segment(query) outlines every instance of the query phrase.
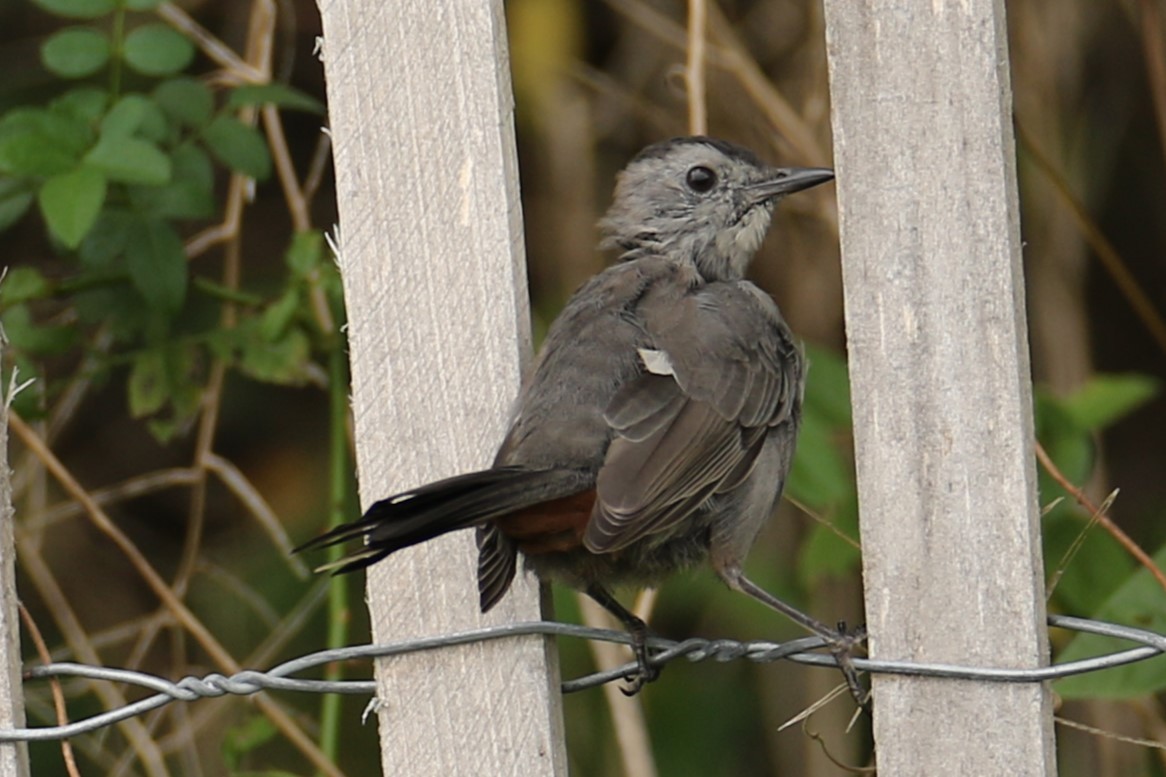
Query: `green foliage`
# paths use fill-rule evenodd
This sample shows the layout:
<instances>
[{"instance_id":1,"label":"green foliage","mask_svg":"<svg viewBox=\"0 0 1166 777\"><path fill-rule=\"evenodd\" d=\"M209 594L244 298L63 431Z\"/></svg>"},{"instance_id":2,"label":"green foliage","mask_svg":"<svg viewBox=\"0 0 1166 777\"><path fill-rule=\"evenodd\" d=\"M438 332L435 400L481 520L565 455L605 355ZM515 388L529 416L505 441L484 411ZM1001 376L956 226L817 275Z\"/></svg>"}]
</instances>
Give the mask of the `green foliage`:
<instances>
[{"instance_id":1,"label":"green foliage","mask_svg":"<svg viewBox=\"0 0 1166 777\"><path fill-rule=\"evenodd\" d=\"M28 210L35 196L33 191L24 182L14 179L0 179L0 233L21 219Z\"/></svg>"},{"instance_id":2,"label":"green foliage","mask_svg":"<svg viewBox=\"0 0 1166 777\"><path fill-rule=\"evenodd\" d=\"M1039 495L1046 508L1042 526L1046 569L1058 579L1052 600L1054 605L1072 613L1093 613L1128 577L1133 565L1128 555L1108 534L1092 526L1087 515L1042 468L1038 473ZM1038 439L1053 462L1071 483L1084 484L1091 474L1095 457L1095 436L1151 399L1157 391L1157 384L1152 378L1136 375L1097 375L1070 396L1056 397L1038 390L1035 400L1035 422Z\"/></svg>"},{"instance_id":3,"label":"green foliage","mask_svg":"<svg viewBox=\"0 0 1166 777\"><path fill-rule=\"evenodd\" d=\"M20 303L46 296L50 290L49 282L38 269L27 267L16 267L7 271L0 286L0 306L7 308Z\"/></svg>"},{"instance_id":4,"label":"green foliage","mask_svg":"<svg viewBox=\"0 0 1166 777\"><path fill-rule=\"evenodd\" d=\"M798 558L800 583L808 588L824 577L849 575L858 568L858 503L849 440L851 425L849 383L845 361L840 355L811 346L806 349L809 363L802 429L785 494L819 518L804 541ZM1082 484L1088 481L1095 461L1095 435L1135 411L1160 389L1155 379L1140 375L1098 375L1072 395L1057 398L1038 390L1034 409L1038 438L1054 462L1072 482ZM1073 500L1062 498L1045 513L1043 531L1046 567L1051 575L1058 572L1052 604L1072 613L1093 613L1129 578L1135 568L1127 553L1109 534L1090 525L1089 518ZM1048 505L1065 494L1047 472L1039 471L1041 501Z\"/></svg>"},{"instance_id":5,"label":"green foliage","mask_svg":"<svg viewBox=\"0 0 1166 777\"><path fill-rule=\"evenodd\" d=\"M71 22L45 38L39 53L48 71L65 81L56 98L43 105L18 105L0 115L0 232L38 212L50 244L61 255L50 276L28 267L14 269L0 288L0 317L21 372L40 373L38 361L84 347L98 327L113 335L113 347L91 355L97 378L127 368L127 409L162 441L188 428L198 409L208 365L215 356L256 381L296 386L324 372L314 363L337 344L333 333L323 333L309 314L309 298L323 288L332 316L342 318L340 288L318 232L292 238L284 281L260 294L218 287L187 254L186 240L219 212L215 183L233 171L262 181L273 167L265 136L235 114L241 109L265 104L322 114L320 103L286 85L264 84L217 89L185 72L194 60L195 46L187 37L149 14L159 0L35 0L45 10ZM74 325L47 324L70 306L75 310ZM43 396L50 397L60 387L42 383ZM235 307L229 319L219 312L226 303ZM132 74L133 89L123 88L126 71Z\"/></svg>"},{"instance_id":6,"label":"green foliage","mask_svg":"<svg viewBox=\"0 0 1166 777\"><path fill-rule=\"evenodd\" d=\"M1040 471L1041 501L1052 506L1046 510L1043 528L1046 568L1057 583L1051 599L1053 606L1069 612L1159 631L1166 631L1166 600L1161 587L1145 568L1138 567L1125 550L1070 498L1050 476ZM1080 485L1088 480L1094 461L1095 435L1126 417L1155 396L1159 389L1157 381L1142 375L1097 375L1075 393L1061 398L1039 391L1036 398L1036 423L1038 436L1050 457L1069 480ZM1066 698L1134 698L1166 689L1166 660L1160 658L1058 681L1056 690ZM1060 663L1131 647L1119 640L1080 633L1057 656ZM1166 547L1159 550L1154 560L1160 569L1166 562Z\"/></svg>"},{"instance_id":7,"label":"green foliage","mask_svg":"<svg viewBox=\"0 0 1166 777\"><path fill-rule=\"evenodd\" d=\"M232 775L247 774L239 770L246 755L270 741L276 736L277 730L269 718L256 713L228 730L223 740L222 751L225 763ZM280 773L274 772L262 772L268 775L275 775Z\"/></svg>"},{"instance_id":8,"label":"green foliage","mask_svg":"<svg viewBox=\"0 0 1166 777\"><path fill-rule=\"evenodd\" d=\"M106 198L107 184L105 176L99 171L90 167L81 167L50 177L43 184L38 194L38 202L49 231L68 248L75 250L93 225Z\"/></svg>"},{"instance_id":9,"label":"green foliage","mask_svg":"<svg viewBox=\"0 0 1166 777\"><path fill-rule=\"evenodd\" d=\"M1047 577L1056 581L1051 602L1062 611L1075 614L1088 614L1097 612L1109 596L1119 588L1135 570L1136 564L1125 549L1108 533L1088 520L1088 516L1062 502L1057 513L1044 516L1042 535Z\"/></svg>"},{"instance_id":10,"label":"green foliage","mask_svg":"<svg viewBox=\"0 0 1166 777\"><path fill-rule=\"evenodd\" d=\"M831 525L817 524L808 535L799 554L799 579L806 587L823 577L853 573L859 561L859 550L839 535L857 539L857 496L847 443L851 426L849 388L845 361L839 355L810 347L804 418L798 446L786 493ZM1166 599L1159 584L1109 534L1092 523L1089 517L1042 468L1039 473L1041 499L1048 507L1042 523L1047 574L1056 581L1051 604L1056 609L1166 632ZM1097 375L1072 395L1057 397L1038 390L1035 402L1036 431L1043 447L1071 483L1087 483L1095 462L1095 438L1100 432L1134 413L1161 390L1158 381L1143 375ZM1130 698L1166 690L1166 657L1059 682L1058 691L1066 697ZM1058 660L1066 661L1125 648L1118 640L1082 634L1073 639ZM1166 566L1166 550L1161 549L1156 560L1160 567Z\"/></svg>"},{"instance_id":11,"label":"green foliage","mask_svg":"<svg viewBox=\"0 0 1166 777\"><path fill-rule=\"evenodd\" d=\"M95 74L109 62L111 50L109 40L101 32L85 27L72 27L60 31L51 36L41 47L42 62L49 71L63 78L82 78Z\"/></svg>"},{"instance_id":12,"label":"green foliage","mask_svg":"<svg viewBox=\"0 0 1166 777\"><path fill-rule=\"evenodd\" d=\"M171 174L170 158L151 142L133 137L103 136L84 158L86 164L102 172L113 182L158 186L169 182Z\"/></svg>"},{"instance_id":13,"label":"green foliage","mask_svg":"<svg viewBox=\"0 0 1166 777\"><path fill-rule=\"evenodd\" d=\"M136 28L127 35L122 50L126 63L132 68L142 74L149 76L165 76L175 74L185 69L193 60L195 51L192 43L172 28L162 23L149 23Z\"/></svg>"},{"instance_id":14,"label":"green foliage","mask_svg":"<svg viewBox=\"0 0 1166 777\"><path fill-rule=\"evenodd\" d=\"M312 323L306 312L308 308L307 292L309 278L321 276L322 285L336 295L340 294L339 279L324 260L324 244L320 233L306 233L296 236L285 258L290 271L289 282L280 295L267 305L258 316L247 320L237 331L238 338L234 342L241 371L257 380L286 385L300 385L308 380L307 366L310 362Z\"/></svg>"},{"instance_id":15,"label":"green foliage","mask_svg":"<svg viewBox=\"0 0 1166 777\"><path fill-rule=\"evenodd\" d=\"M71 327L63 326L50 326L35 324L27 304L19 304L7 308L0 316L0 321L11 348L22 354L35 357L57 355L71 347L75 341L75 334Z\"/></svg>"},{"instance_id":16,"label":"green foliage","mask_svg":"<svg viewBox=\"0 0 1166 777\"><path fill-rule=\"evenodd\" d=\"M175 148L169 157L172 173L169 181L159 186L127 186L127 193L134 210L163 219L173 220L188 219L203 219L213 216L215 210L214 189L214 170L210 157L204 149L192 143Z\"/></svg>"},{"instance_id":17,"label":"green foliage","mask_svg":"<svg viewBox=\"0 0 1166 777\"><path fill-rule=\"evenodd\" d=\"M1124 666L1067 678L1058 682L1055 687L1058 693L1065 698L1092 698L1125 699L1149 696L1166 689L1166 655ZM1161 586L1145 568L1138 568L1091 617L1146 629L1166 634L1166 599ZM1058 657L1058 664L1129 648L1134 646L1117 639L1088 634L1080 634L1074 638ZM1166 546L1155 554L1153 561L1159 569L1166 568Z\"/></svg>"},{"instance_id":18,"label":"green foliage","mask_svg":"<svg viewBox=\"0 0 1166 777\"><path fill-rule=\"evenodd\" d=\"M154 113L158 110L152 102L143 96L135 94L129 94L120 99L101 119L99 125L101 137L114 139L130 137L144 125L149 114ZM158 127L156 122L161 118L154 116L154 126Z\"/></svg>"},{"instance_id":19,"label":"green foliage","mask_svg":"<svg viewBox=\"0 0 1166 777\"><path fill-rule=\"evenodd\" d=\"M187 277L186 258L181 238L168 223L155 219L144 218L133 221L126 237L125 253L126 263L130 278L145 304L157 311L166 314L176 313L181 307L186 295Z\"/></svg>"},{"instance_id":20,"label":"green foliage","mask_svg":"<svg viewBox=\"0 0 1166 777\"><path fill-rule=\"evenodd\" d=\"M227 101L227 108L234 108L272 104L282 108L302 111L323 115L325 111L324 106L313 98L284 84L272 83L260 85L243 85L232 90Z\"/></svg>"},{"instance_id":21,"label":"green foliage","mask_svg":"<svg viewBox=\"0 0 1166 777\"><path fill-rule=\"evenodd\" d=\"M214 119L202 132L202 138L210 150L219 160L232 169L260 180L264 179L270 174L271 162L268 150L262 136L253 128L224 113Z\"/></svg>"},{"instance_id":22,"label":"green foliage","mask_svg":"<svg viewBox=\"0 0 1166 777\"><path fill-rule=\"evenodd\" d=\"M116 0L34 0L36 4L53 14L64 18L81 19L94 19L110 14L115 10Z\"/></svg>"},{"instance_id":23,"label":"green foliage","mask_svg":"<svg viewBox=\"0 0 1166 777\"><path fill-rule=\"evenodd\" d=\"M839 534L857 541L858 529L857 495L851 454L847 442L851 427L849 384L846 362L840 355L823 349L807 346L807 356L810 366L807 376L802 427L786 493L825 522L815 524L806 539L799 557L799 575L804 584L811 585L824 576L842 576L855 570L861 560L858 548Z\"/></svg>"},{"instance_id":24,"label":"green foliage","mask_svg":"<svg viewBox=\"0 0 1166 777\"><path fill-rule=\"evenodd\" d=\"M154 89L153 98L156 105L178 124L195 129L203 127L210 121L214 108L214 96L206 85L195 79L182 77L163 81Z\"/></svg>"},{"instance_id":25,"label":"green foliage","mask_svg":"<svg viewBox=\"0 0 1166 777\"><path fill-rule=\"evenodd\" d=\"M1063 400L1064 409L1080 427L1095 432L1112 425L1156 396L1160 388L1160 382L1150 376L1134 374L1095 375L1083 388Z\"/></svg>"},{"instance_id":26,"label":"green foliage","mask_svg":"<svg viewBox=\"0 0 1166 777\"><path fill-rule=\"evenodd\" d=\"M0 176L21 176L44 177L66 172L78 164L84 151L94 141L95 133L83 120L73 114L70 102L45 108L19 107L0 117Z\"/></svg>"}]
</instances>

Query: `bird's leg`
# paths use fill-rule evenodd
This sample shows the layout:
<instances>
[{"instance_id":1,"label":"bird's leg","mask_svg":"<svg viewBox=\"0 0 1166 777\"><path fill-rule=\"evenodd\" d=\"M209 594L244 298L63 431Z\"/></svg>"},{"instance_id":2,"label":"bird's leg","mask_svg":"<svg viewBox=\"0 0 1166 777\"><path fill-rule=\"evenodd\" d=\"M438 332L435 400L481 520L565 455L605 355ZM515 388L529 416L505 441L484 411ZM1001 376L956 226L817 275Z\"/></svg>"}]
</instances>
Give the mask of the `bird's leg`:
<instances>
[{"instance_id":1,"label":"bird's leg","mask_svg":"<svg viewBox=\"0 0 1166 777\"><path fill-rule=\"evenodd\" d=\"M831 653L837 662L852 696L860 707L867 708L868 695L859 681L857 669L853 665L852 649L866 640L866 631L864 627L849 632L844 622L840 622L834 629L809 615L784 602L748 579L739 569L722 571L722 577L730 587L748 595L791 619L825 641Z\"/></svg>"},{"instance_id":2,"label":"bird's leg","mask_svg":"<svg viewBox=\"0 0 1166 777\"><path fill-rule=\"evenodd\" d=\"M625 608L608 590L597 584L592 584L585 589L586 594L621 621L631 636L631 647L638 666L637 673L625 677L630 685L620 690L627 696L632 696L639 692L644 686L658 678L660 672L659 668L651 665L648 658L647 645L648 628L645 622Z\"/></svg>"}]
</instances>

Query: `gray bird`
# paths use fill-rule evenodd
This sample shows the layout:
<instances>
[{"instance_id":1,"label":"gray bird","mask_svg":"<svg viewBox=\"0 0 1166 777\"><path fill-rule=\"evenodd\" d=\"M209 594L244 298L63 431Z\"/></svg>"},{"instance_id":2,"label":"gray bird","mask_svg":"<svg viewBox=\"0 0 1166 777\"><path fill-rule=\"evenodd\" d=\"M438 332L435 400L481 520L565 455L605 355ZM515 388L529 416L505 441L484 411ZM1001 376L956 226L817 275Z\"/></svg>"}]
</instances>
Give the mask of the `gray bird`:
<instances>
[{"instance_id":1,"label":"gray bird","mask_svg":"<svg viewBox=\"0 0 1166 777\"><path fill-rule=\"evenodd\" d=\"M647 626L611 596L613 585L653 586L675 571L707 560L724 583L782 612L827 641L846 672L853 693L860 693L847 656L858 637L830 628L772 596L745 577L741 565L780 496L791 464L800 420L805 368L804 358L773 300L744 276L769 227L774 206L783 196L832 180L830 169L769 168L747 149L709 137L682 137L648 146L619 174L613 203L601 223L604 247L621 251L620 261L582 285L550 328L539 357L517 400L513 420L490 469L445 479L375 502L360 520L337 528L303 547L320 547L362 537L366 544L329 568L345 572L365 567L398 550L461 528L477 529L480 606L486 612L504 596L515 576L519 551L537 576L585 591L629 627L638 663L630 693L657 676L646 650Z\"/></svg>"}]
</instances>

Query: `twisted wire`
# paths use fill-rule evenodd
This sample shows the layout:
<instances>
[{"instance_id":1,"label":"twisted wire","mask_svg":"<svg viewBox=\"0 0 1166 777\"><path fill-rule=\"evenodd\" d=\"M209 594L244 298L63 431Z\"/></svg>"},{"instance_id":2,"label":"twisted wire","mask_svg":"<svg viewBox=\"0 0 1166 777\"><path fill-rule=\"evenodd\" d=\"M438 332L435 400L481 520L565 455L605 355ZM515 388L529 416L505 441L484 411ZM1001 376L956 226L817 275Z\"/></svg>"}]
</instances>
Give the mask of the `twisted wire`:
<instances>
[{"instance_id":1,"label":"twisted wire","mask_svg":"<svg viewBox=\"0 0 1166 777\"><path fill-rule=\"evenodd\" d=\"M356 646L318 651L280 664L266 671L247 670L228 676L216 673L174 681L138 671L70 663L56 663L34 667L24 673L27 680L74 677L130 684L153 690L156 694L127 705L63 725L0 730L0 742L57 740L93 731L176 701L188 702L227 695L248 695L267 690L321 693L374 694L377 683L369 679L329 681L292 676L333 662L390 657L478 642L535 635L630 643L627 633L554 622L538 621L508 624L386 644ZM1142 661L1166 652L1166 635L1128 626L1055 614L1047 619L1051 627L1118 638L1135 643L1134 647L1099 656L1055 665L1029 668L977 667L854 657L853 666L865 672L989 682L1017 683L1042 682ZM833 655L812 652L826 645L820 637L809 637L782 642L692 638L680 641L650 637L651 663L658 666L683 658L691 662L748 660L759 664L781 660L819 666L837 666ZM563 693L575 692L627 677L637 666L634 662L562 682Z\"/></svg>"}]
</instances>

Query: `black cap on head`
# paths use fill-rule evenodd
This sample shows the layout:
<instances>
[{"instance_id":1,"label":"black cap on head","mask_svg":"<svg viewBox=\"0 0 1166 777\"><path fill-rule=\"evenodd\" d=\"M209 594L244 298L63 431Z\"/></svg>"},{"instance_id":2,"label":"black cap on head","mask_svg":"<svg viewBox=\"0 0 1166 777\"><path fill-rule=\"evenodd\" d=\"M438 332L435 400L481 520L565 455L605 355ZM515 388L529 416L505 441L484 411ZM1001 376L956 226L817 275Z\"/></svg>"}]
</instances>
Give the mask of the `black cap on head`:
<instances>
[{"instance_id":1,"label":"black cap on head","mask_svg":"<svg viewBox=\"0 0 1166 777\"><path fill-rule=\"evenodd\" d=\"M653 158L663 158L673 149L678 146L703 144L716 149L729 158L737 159L757 167L764 167L765 163L751 150L724 140L707 136L680 136L650 144L632 159L632 163Z\"/></svg>"}]
</instances>

